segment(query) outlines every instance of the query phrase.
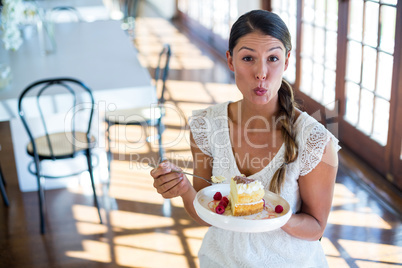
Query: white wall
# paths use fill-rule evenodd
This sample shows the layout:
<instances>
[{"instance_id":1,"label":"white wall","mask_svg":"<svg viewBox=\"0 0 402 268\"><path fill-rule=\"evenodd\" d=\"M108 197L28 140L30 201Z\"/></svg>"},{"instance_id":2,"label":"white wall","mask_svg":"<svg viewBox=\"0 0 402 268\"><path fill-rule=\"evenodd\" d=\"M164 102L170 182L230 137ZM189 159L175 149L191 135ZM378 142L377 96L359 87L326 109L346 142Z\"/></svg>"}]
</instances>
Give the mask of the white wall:
<instances>
[{"instance_id":1,"label":"white wall","mask_svg":"<svg viewBox=\"0 0 402 268\"><path fill-rule=\"evenodd\" d=\"M171 19L175 15L176 9L176 0L145 0L150 3L153 8L156 8L158 13L162 16L167 19Z\"/></svg>"}]
</instances>

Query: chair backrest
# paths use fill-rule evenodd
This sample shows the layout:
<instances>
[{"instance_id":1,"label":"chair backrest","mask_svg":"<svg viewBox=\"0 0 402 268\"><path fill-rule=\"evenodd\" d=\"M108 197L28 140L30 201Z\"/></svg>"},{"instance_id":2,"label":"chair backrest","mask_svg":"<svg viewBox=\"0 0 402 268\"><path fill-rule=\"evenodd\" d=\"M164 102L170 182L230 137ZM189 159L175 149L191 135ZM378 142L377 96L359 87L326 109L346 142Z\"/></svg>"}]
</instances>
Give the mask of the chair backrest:
<instances>
[{"instance_id":1,"label":"chair backrest","mask_svg":"<svg viewBox=\"0 0 402 268\"><path fill-rule=\"evenodd\" d=\"M38 151L35 142L35 136L46 136L46 141L52 159L55 159L49 134L68 131L72 133L72 151L74 155L76 151L76 140L77 124L81 131L86 133L88 144L91 140L91 128L94 111L94 99L91 89L79 80L71 78L55 78L36 81L25 88L19 97L18 106L19 115L27 132L32 145L34 154ZM28 122L35 122L34 126Z\"/></svg>"},{"instance_id":2,"label":"chair backrest","mask_svg":"<svg viewBox=\"0 0 402 268\"><path fill-rule=\"evenodd\" d=\"M161 81L162 85L161 94L158 100L159 104L164 104L165 100L164 95L166 88L166 83L169 73L169 68L171 53L171 48L169 44L165 44L162 50L159 55L158 62L155 71L154 80L155 78L155 84L156 88L158 86L158 82Z\"/></svg>"},{"instance_id":3,"label":"chair backrest","mask_svg":"<svg viewBox=\"0 0 402 268\"><path fill-rule=\"evenodd\" d=\"M57 6L53 8L52 8L49 15L48 19L49 19L54 22L69 22L74 21L78 22L82 21L82 18L80 13L75 7L69 6Z\"/></svg>"}]
</instances>

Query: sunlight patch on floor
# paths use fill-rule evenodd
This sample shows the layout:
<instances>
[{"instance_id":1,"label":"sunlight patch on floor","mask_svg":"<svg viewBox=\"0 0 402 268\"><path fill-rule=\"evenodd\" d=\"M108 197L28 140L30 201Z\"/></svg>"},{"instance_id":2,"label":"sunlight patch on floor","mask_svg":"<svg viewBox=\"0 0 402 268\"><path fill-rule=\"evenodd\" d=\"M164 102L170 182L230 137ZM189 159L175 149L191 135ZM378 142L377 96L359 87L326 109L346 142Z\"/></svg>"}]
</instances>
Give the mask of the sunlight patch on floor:
<instances>
[{"instance_id":1,"label":"sunlight patch on floor","mask_svg":"<svg viewBox=\"0 0 402 268\"><path fill-rule=\"evenodd\" d=\"M359 198L356 197L355 194L350 191L345 185L338 183L335 184L332 206L335 207L350 204L355 204L359 202Z\"/></svg>"},{"instance_id":2,"label":"sunlight patch on floor","mask_svg":"<svg viewBox=\"0 0 402 268\"><path fill-rule=\"evenodd\" d=\"M158 252L163 252L173 254L184 254L183 246L179 237L175 235L168 234L164 233L154 232L152 233L144 233L129 235L125 235L119 236L114 239L114 244L121 246L128 246L133 248L150 250L154 250Z\"/></svg>"},{"instance_id":3,"label":"sunlight patch on floor","mask_svg":"<svg viewBox=\"0 0 402 268\"><path fill-rule=\"evenodd\" d=\"M354 241L350 240L340 239L338 242L347 252L350 257L361 260L373 261L382 262L386 262L392 264L402 264L402 248L394 245L390 245L382 244L360 241ZM362 267L370 267L368 266L359 266ZM368 262L364 262L367 264Z\"/></svg>"},{"instance_id":4,"label":"sunlight patch on floor","mask_svg":"<svg viewBox=\"0 0 402 268\"><path fill-rule=\"evenodd\" d=\"M111 226L114 227L131 230L138 230L147 229L151 230L155 228L162 228L173 227L175 224L175 220L171 218L149 214L121 211L110 211L110 218Z\"/></svg>"},{"instance_id":5,"label":"sunlight patch on floor","mask_svg":"<svg viewBox=\"0 0 402 268\"><path fill-rule=\"evenodd\" d=\"M167 87L175 90L169 90L170 97L176 101L181 102L185 101L194 102L194 97L195 91L197 96L197 103L213 103L213 99L208 93L206 89L204 84L200 82L191 81L187 81L169 80L167 83Z\"/></svg>"},{"instance_id":6,"label":"sunlight patch on floor","mask_svg":"<svg viewBox=\"0 0 402 268\"><path fill-rule=\"evenodd\" d=\"M189 267L188 260L185 255L179 254L171 254L154 250L149 250L134 248L126 246L115 246L114 249L115 250L116 262L119 265L126 267L162 267L166 268ZM193 261L196 262L196 260Z\"/></svg>"},{"instance_id":7,"label":"sunlight patch on floor","mask_svg":"<svg viewBox=\"0 0 402 268\"><path fill-rule=\"evenodd\" d=\"M81 259L96 261L96 262L109 263L111 262L110 251L110 247L107 243L96 241L88 240L84 240L82 241L83 251L67 251L65 256Z\"/></svg>"},{"instance_id":8,"label":"sunlight patch on floor","mask_svg":"<svg viewBox=\"0 0 402 268\"><path fill-rule=\"evenodd\" d=\"M347 263L342 257L338 257L326 256L326 259L328 263L328 266L332 268L343 268L350 267Z\"/></svg>"},{"instance_id":9,"label":"sunlight patch on floor","mask_svg":"<svg viewBox=\"0 0 402 268\"><path fill-rule=\"evenodd\" d=\"M340 252L337 250L335 246L328 238L324 237L323 237L321 241L322 246L324 250L325 255L334 256L338 257L341 256Z\"/></svg>"},{"instance_id":10,"label":"sunlight patch on floor","mask_svg":"<svg viewBox=\"0 0 402 268\"><path fill-rule=\"evenodd\" d=\"M336 210L331 212L329 216L328 224L334 224L343 225L356 226L368 228L391 229L392 229L391 225L381 218L381 217L374 213L363 213L351 211L343 210Z\"/></svg>"},{"instance_id":11,"label":"sunlight patch on floor","mask_svg":"<svg viewBox=\"0 0 402 268\"><path fill-rule=\"evenodd\" d=\"M77 221L90 223L99 224L99 218L97 208L94 206L88 206L77 204L76 204L72 206L72 213L75 220Z\"/></svg>"},{"instance_id":12,"label":"sunlight patch on floor","mask_svg":"<svg viewBox=\"0 0 402 268\"><path fill-rule=\"evenodd\" d=\"M79 220L76 224L77 232L81 235L89 235L104 234L108 232L108 228L106 225L102 224L96 224L84 222L79 222Z\"/></svg>"},{"instance_id":13,"label":"sunlight patch on floor","mask_svg":"<svg viewBox=\"0 0 402 268\"><path fill-rule=\"evenodd\" d=\"M222 103L228 101L228 100L233 101L237 101L243 98L242 94L240 92L235 84L212 83L207 83L206 82L205 87L208 92L212 97L216 103Z\"/></svg>"},{"instance_id":14,"label":"sunlight patch on floor","mask_svg":"<svg viewBox=\"0 0 402 268\"><path fill-rule=\"evenodd\" d=\"M359 260L354 263L360 268L400 268L401 266L401 264L395 264L383 263L379 262L379 263L367 261L361 260Z\"/></svg>"}]
</instances>

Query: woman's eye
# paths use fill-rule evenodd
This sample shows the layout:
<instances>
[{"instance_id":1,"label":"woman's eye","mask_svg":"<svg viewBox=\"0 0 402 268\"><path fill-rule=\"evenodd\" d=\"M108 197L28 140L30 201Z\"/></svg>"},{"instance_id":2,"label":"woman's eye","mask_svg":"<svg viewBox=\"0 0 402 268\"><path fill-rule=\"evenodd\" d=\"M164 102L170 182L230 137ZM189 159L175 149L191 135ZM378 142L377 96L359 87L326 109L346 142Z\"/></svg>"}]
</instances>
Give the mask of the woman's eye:
<instances>
[{"instance_id":1,"label":"woman's eye","mask_svg":"<svg viewBox=\"0 0 402 268\"><path fill-rule=\"evenodd\" d=\"M268 61L273 62L275 62L279 60L278 57L274 56L270 56L268 59Z\"/></svg>"},{"instance_id":2,"label":"woman's eye","mask_svg":"<svg viewBox=\"0 0 402 268\"><path fill-rule=\"evenodd\" d=\"M252 57L248 56L244 57L243 56L243 60L247 62L250 61L252 61Z\"/></svg>"}]
</instances>

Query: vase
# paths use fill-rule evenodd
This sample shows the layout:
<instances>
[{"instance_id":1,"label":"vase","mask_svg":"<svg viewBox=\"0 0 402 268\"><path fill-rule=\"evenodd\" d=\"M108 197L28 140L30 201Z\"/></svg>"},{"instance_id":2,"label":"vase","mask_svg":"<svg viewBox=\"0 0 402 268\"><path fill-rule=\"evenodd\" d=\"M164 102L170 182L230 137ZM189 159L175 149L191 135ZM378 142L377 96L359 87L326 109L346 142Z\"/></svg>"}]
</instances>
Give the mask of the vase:
<instances>
[{"instance_id":1,"label":"vase","mask_svg":"<svg viewBox=\"0 0 402 268\"><path fill-rule=\"evenodd\" d=\"M11 84L12 80L12 75L10 66L6 64L0 64L0 90L4 90Z\"/></svg>"},{"instance_id":2,"label":"vase","mask_svg":"<svg viewBox=\"0 0 402 268\"><path fill-rule=\"evenodd\" d=\"M37 29L40 48L43 55L51 54L56 52L56 43L54 33L54 23L50 20L49 20L47 15L46 13L42 13L39 17L41 18L37 21Z\"/></svg>"}]
</instances>

